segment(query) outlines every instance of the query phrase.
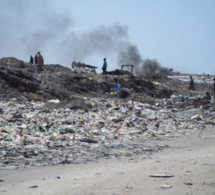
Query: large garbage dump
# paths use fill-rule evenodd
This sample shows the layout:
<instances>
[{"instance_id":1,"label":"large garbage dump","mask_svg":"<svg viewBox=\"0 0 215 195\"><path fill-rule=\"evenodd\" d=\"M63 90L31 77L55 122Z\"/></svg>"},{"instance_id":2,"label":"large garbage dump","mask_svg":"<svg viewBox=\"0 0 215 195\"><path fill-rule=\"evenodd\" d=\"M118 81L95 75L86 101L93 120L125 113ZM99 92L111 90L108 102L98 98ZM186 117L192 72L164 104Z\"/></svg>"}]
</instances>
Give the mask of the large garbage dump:
<instances>
[{"instance_id":1,"label":"large garbage dump","mask_svg":"<svg viewBox=\"0 0 215 195\"><path fill-rule=\"evenodd\" d=\"M135 156L143 154L150 154L158 151L163 148L158 145L151 146L146 144L143 140L158 139L169 139L183 135L191 131L198 131L202 130L208 126L214 126L215 107L212 101L204 101L199 94L190 95L190 94L185 95L186 90L180 91L176 86L170 87L173 83L180 82L167 78L163 78L163 82L149 80L133 76L103 78L96 74L82 75L77 75L67 68L56 65L45 66L46 71L42 74L40 78L37 78L34 72L34 67L27 64L16 59L12 59L9 67L6 59L0 60L1 65L0 76L1 87L0 118L0 169L61 164L70 163L85 163L102 158L118 158ZM120 98L120 92L114 92L114 85L120 83L126 89L131 90L126 98ZM184 92L180 96L180 92Z\"/></svg>"}]
</instances>

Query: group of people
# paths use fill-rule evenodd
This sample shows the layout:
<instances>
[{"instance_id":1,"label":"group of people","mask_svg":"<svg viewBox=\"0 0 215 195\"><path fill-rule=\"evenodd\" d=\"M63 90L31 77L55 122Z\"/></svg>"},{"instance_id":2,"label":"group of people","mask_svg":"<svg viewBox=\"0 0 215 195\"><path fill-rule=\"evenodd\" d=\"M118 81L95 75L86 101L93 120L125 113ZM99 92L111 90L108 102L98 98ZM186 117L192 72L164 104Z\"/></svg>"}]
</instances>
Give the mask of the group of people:
<instances>
[{"instance_id":1,"label":"group of people","mask_svg":"<svg viewBox=\"0 0 215 195\"><path fill-rule=\"evenodd\" d=\"M36 54L35 55L34 59L32 55L30 57L30 61L29 63L33 65L33 64L36 65L37 65L38 74L39 73L40 73L45 70L43 69L44 63L44 59L40 52L39 52ZM104 77L106 75L107 67L107 62L105 57L103 60L102 72Z\"/></svg>"},{"instance_id":2,"label":"group of people","mask_svg":"<svg viewBox=\"0 0 215 195\"><path fill-rule=\"evenodd\" d=\"M32 55L30 57L30 64L32 64L33 66L33 64L37 66L37 71L39 74L43 72L41 71L44 71L44 67L43 69L44 63L44 59L40 52L39 52L36 54L35 55L34 59Z\"/></svg>"}]
</instances>

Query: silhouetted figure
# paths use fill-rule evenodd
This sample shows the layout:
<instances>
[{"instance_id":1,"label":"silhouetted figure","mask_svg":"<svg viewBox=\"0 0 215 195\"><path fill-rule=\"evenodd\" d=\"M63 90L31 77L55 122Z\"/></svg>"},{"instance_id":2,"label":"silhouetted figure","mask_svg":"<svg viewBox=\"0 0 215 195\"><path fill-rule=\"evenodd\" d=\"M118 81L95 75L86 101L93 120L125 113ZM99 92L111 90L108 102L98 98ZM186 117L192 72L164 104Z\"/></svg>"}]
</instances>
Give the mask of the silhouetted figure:
<instances>
[{"instance_id":1,"label":"silhouetted figure","mask_svg":"<svg viewBox=\"0 0 215 195\"><path fill-rule=\"evenodd\" d=\"M33 64L34 62L34 60L31 54L30 59L30 64Z\"/></svg>"},{"instance_id":2,"label":"silhouetted figure","mask_svg":"<svg viewBox=\"0 0 215 195\"><path fill-rule=\"evenodd\" d=\"M107 75L106 74L107 66L107 62L105 57L103 60L103 62L104 60L102 69L103 73L103 76Z\"/></svg>"},{"instance_id":3,"label":"silhouetted figure","mask_svg":"<svg viewBox=\"0 0 215 195\"><path fill-rule=\"evenodd\" d=\"M196 90L193 78L192 77L191 75L190 77L190 81L189 90L195 90L196 92Z\"/></svg>"},{"instance_id":4,"label":"silhouetted figure","mask_svg":"<svg viewBox=\"0 0 215 195\"><path fill-rule=\"evenodd\" d=\"M41 71L44 71L43 67L44 65L44 61L43 57L39 51L37 54L37 58L38 62L37 65L37 69L39 74L43 72Z\"/></svg>"},{"instance_id":5,"label":"silhouetted figure","mask_svg":"<svg viewBox=\"0 0 215 195\"><path fill-rule=\"evenodd\" d=\"M38 61L38 57L36 53L34 59L34 64L37 65Z\"/></svg>"}]
</instances>

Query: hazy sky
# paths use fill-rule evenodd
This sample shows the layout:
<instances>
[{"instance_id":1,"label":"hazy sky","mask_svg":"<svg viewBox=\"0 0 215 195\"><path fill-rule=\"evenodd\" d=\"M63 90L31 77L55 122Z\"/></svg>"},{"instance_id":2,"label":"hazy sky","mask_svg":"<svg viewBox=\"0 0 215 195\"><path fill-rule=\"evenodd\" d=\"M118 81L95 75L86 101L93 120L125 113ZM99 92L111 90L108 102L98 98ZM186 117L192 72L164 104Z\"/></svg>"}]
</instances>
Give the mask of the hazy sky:
<instances>
[{"instance_id":1,"label":"hazy sky","mask_svg":"<svg viewBox=\"0 0 215 195\"><path fill-rule=\"evenodd\" d=\"M106 56L108 64L108 70L115 70L120 64L119 53L126 52L125 50L131 46L137 50L134 51L141 55L141 59L156 59L162 66L172 68L176 71L180 71L186 73L205 73L214 74L215 70L215 28L215 0L0 0L0 58L5 57L12 56L25 61L29 61L30 55L34 55L37 51L41 51L47 64L58 63L69 67L73 60L79 61L98 66L100 71L102 64L102 59Z\"/></svg>"}]
</instances>

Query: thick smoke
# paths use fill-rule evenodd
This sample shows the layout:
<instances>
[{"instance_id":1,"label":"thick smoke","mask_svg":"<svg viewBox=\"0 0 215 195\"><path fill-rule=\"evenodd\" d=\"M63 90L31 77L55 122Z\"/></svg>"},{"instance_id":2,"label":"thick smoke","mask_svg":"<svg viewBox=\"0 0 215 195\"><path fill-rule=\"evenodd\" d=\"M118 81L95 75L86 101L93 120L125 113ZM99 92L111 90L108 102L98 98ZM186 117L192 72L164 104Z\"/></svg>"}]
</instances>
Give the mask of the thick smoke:
<instances>
[{"instance_id":1,"label":"thick smoke","mask_svg":"<svg viewBox=\"0 0 215 195\"><path fill-rule=\"evenodd\" d=\"M58 13L54 13L53 15L50 13L46 13L42 12L40 15L41 17L39 23L40 21L41 28L36 29L33 29L27 32L26 33L22 40L26 47L26 52L33 50L37 51L39 48L43 50L49 50L49 49L54 47L58 42L73 25L73 20L69 17L66 15L62 15Z\"/></svg>"},{"instance_id":2,"label":"thick smoke","mask_svg":"<svg viewBox=\"0 0 215 195\"><path fill-rule=\"evenodd\" d=\"M24 0L3 0L2 5L0 8L0 25L4 27L0 31L0 35L5 38L0 40L2 54L6 56L10 55L19 58L26 58L40 50L45 57L45 59L49 58L53 62L58 62L64 65L70 65L73 60L82 61L93 55L99 55L102 57L110 55L118 55L118 61L120 66L123 63L136 64L140 63L141 60L139 52L137 48L127 42L128 38L128 27L117 23L112 25L107 26L103 25L89 31L81 33L75 32L74 22L69 15L70 14L56 12L47 1L43 0L32 1Z\"/></svg>"},{"instance_id":3,"label":"thick smoke","mask_svg":"<svg viewBox=\"0 0 215 195\"><path fill-rule=\"evenodd\" d=\"M0 40L0 57L12 56L27 61L30 55L34 55L37 51L41 51L45 58L45 63L59 63L63 65L69 66L73 60L85 62L90 57L95 55L103 57L107 57L113 55L117 58L116 63L119 67L124 64L129 65L135 65L136 72L141 73L158 72L163 69L156 60L143 60L137 47L134 45L128 42L128 27L117 23L107 26L103 25L89 31L81 33L75 32L74 21L67 12L60 13L54 10L51 6L50 1L40 0L35 1L25 0L1 0L0 15L0 23L1 27L0 32L1 39Z\"/></svg>"},{"instance_id":4,"label":"thick smoke","mask_svg":"<svg viewBox=\"0 0 215 195\"><path fill-rule=\"evenodd\" d=\"M66 12L62 14L54 11L46 1L36 0L38 1L18 0L1 0L0 15L0 23L1 27L0 31L1 37L0 43L1 51L1 55L7 56L10 55L19 58L26 58L40 50L47 55L51 56L51 53L53 53L53 49L58 42L70 28L73 25L73 21Z\"/></svg>"},{"instance_id":5,"label":"thick smoke","mask_svg":"<svg viewBox=\"0 0 215 195\"><path fill-rule=\"evenodd\" d=\"M122 45L124 44L128 37L127 26L125 26L121 25L117 23L109 26L100 26L90 31L85 32L81 34L78 34L74 32L71 32L67 34L62 41L58 49L62 49L61 53L64 59L68 58L76 60L85 60L86 58L95 54L98 54L102 56L106 56L110 54L114 54L120 50Z\"/></svg>"},{"instance_id":6,"label":"thick smoke","mask_svg":"<svg viewBox=\"0 0 215 195\"><path fill-rule=\"evenodd\" d=\"M142 72L146 74L154 72L152 73L159 73L161 68L160 64L155 60L147 59L145 60L144 61L142 67L139 67L140 72Z\"/></svg>"},{"instance_id":7,"label":"thick smoke","mask_svg":"<svg viewBox=\"0 0 215 195\"><path fill-rule=\"evenodd\" d=\"M142 65L138 66L136 70L137 73L140 74L146 74L144 75L152 74L156 73L164 75L168 75L172 74L172 69L169 69L162 66L160 64L156 59L150 60L152 59L147 59L143 60L143 61Z\"/></svg>"},{"instance_id":8,"label":"thick smoke","mask_svg":"<svg viewBox=\"0 0 215 195\"><path fill-rule=\"evenodd\" d=\"M142 58L137 47L134 45L132 45L128 43L126 43L126 45L125 43L119 52L118 55L118 62L119 66L120 64L123 65L121 64L128 65L136 65L136 66L141 64L142 60Z\"/></svg>"}]
</instances>

